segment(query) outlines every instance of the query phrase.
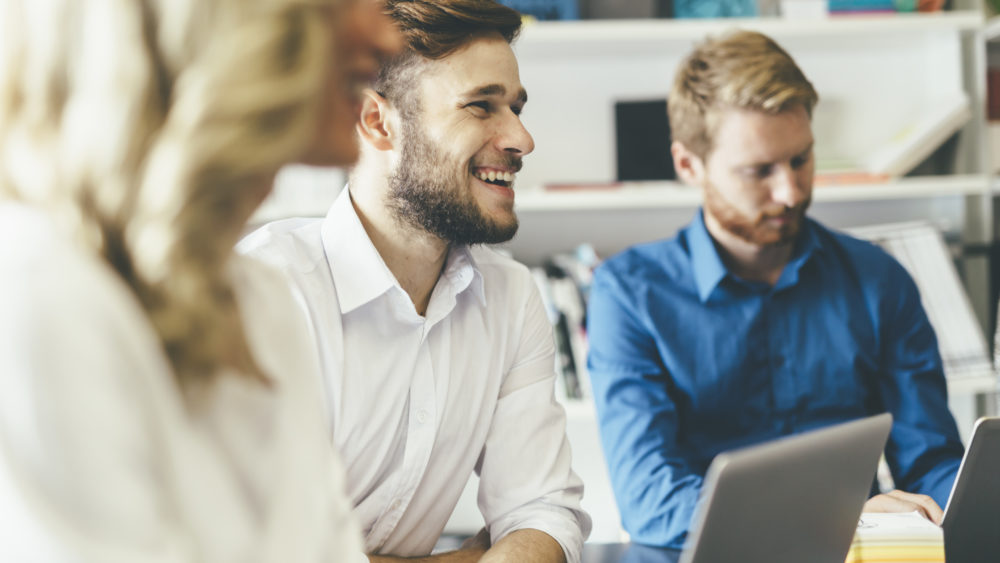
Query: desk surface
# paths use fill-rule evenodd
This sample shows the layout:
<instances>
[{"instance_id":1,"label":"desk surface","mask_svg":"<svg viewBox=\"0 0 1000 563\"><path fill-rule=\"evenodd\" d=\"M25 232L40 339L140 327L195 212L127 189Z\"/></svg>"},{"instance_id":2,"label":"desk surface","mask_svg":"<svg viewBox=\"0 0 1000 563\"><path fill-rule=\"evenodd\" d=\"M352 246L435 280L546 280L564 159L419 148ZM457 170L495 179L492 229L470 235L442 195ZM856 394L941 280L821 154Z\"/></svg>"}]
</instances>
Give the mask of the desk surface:
<instances>
[{"instance_id":1,"label":"desk surface","mask_svg":"<svg viewBox=\"0 0 1000 563\"><path fill-rule=\"evenodd\" d=\"M582 563L677 563L681 552L677 550L649 547L637 544L619 543L589 543L584 545L582 557Z\"/></svg>"}]
</instances>

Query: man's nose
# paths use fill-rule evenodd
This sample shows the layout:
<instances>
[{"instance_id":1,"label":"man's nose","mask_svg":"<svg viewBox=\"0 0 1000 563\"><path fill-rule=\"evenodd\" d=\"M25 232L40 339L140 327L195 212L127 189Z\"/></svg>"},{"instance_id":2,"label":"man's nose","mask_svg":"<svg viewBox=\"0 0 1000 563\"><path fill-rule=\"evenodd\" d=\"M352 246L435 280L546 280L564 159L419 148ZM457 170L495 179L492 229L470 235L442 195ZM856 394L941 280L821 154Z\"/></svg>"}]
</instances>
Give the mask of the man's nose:
<instances>
[{"instance_id":1,"label":"man's nose","mask_svg":"<svg viewBox=\"0 0 1000 563\"><path fill-rule=\"evenodd\" d=\"M509 109L503 117L503 122L497 136L497 140L498 148L504 152L523 156L530 153L534 150L534 143L533 138L523 124L518 115Z\"/></svg>"},{"instance_id":2,"label":"man's nose","mask_svg":"<svg viewBox=\"0 0 1000 563\"><path fill-rule=\"evenodd\" d=\"M786 207L791 208L798 206L804 202L808 196L808 189L807 182L803 175L802 171L795 169L788 165L782 165L777 172L772 189L772 200Z\"/></svg>"}]
</instances>

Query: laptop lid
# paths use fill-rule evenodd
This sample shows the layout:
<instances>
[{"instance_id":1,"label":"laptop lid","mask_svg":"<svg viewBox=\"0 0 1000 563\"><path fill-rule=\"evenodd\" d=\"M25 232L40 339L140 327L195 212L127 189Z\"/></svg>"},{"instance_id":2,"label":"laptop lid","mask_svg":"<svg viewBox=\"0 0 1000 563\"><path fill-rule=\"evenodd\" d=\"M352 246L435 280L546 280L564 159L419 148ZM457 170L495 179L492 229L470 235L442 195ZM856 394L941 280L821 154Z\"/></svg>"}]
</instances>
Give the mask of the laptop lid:
<instances>
[{"instance_id":1,"label":"laptop lid","mask_svg":"<svg viewBox=\"0 0 1000 563\"><path fill-rule=\"evenodd\" d=\"M962 461L945 510L942 525L944 532L946 560L950 563L962 563L1000 560L1000 417L979 418L974 426L968 447Z\"/></svg>"},{"instance_id":2,"label":"laptop lid","mask_svg":"<svg viewBox=\"0 0 1000 563\"><path fill-rule=\"evenodd\" d=\"M709 468L680 563L844 563L864 504L867 499L892 422L891 414L883 414L788 437L716 456Z\"/></svg>"}]
</instances>

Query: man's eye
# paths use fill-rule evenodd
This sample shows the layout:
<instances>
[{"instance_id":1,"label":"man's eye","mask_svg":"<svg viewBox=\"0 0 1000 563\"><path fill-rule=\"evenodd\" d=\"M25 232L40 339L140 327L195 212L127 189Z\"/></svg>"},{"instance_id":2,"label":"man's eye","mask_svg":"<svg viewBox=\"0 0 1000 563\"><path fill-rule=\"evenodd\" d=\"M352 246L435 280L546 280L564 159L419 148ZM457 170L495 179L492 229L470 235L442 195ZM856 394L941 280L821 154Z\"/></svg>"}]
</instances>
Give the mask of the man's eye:
<instances>
[{"instance_id":1,"label":"man's eye","mask_svg":"<svg viewBox=\"0 0 1000 563\"><path fill-rule=\"evenodd\" d=\"M478 101L476 102L472 102L466 105L467 108L473 108L484 112L488 112L490 110L490 106L488 102L484 101Z\"/></svg>"},{"instance_id":2,"label":"man's eye","mask_svg":"<svg viewBox=\"0 0 1000 563\"><path fill-rule=\"evenodd\" d=\"M746 177L756 179L766 178L771 172L771 167L767 165L762 166L748 167L742 170L742 174Z\"/></svg>"}]
</instances>

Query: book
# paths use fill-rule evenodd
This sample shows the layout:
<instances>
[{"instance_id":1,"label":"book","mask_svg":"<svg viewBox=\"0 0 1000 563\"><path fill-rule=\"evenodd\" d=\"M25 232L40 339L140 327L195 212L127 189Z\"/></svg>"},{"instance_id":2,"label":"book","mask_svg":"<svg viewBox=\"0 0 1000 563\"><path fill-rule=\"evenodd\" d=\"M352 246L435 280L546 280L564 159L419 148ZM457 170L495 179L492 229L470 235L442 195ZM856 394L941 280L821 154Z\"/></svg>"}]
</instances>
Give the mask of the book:
<instances>
[{"instance_id":1,"label":"book","mask_svg":"<svg viewBox=\"0 0 1000 563\"><path fill-rule=\"evenodd\" d=\"M846 559L846 563L945 563L943 530L917 512L907 513L862 513Z\"/></svg>"},{"instance_id":2,"label":"book","mask_svg":"<svg viewBox=\"0 0 1000 563\"><path fill-rule=\"evenodd\" d=\"M963 92L957 92L918 112L919 117L900 130L862 162L862 166L865 171L874 174L883 174L891 176L902 176L918 165L970 119L972 115L968 96Z\"/></svg>"}]
</instances>

